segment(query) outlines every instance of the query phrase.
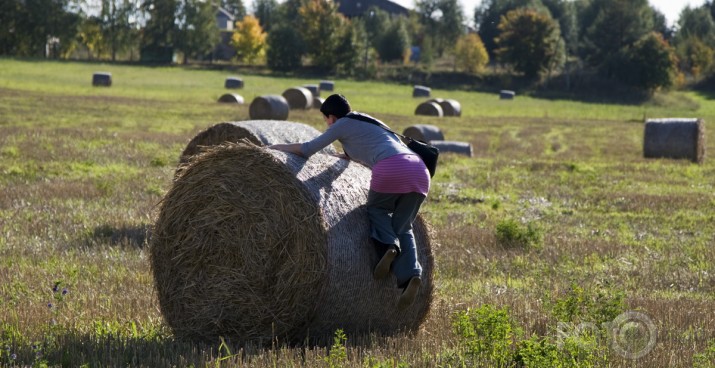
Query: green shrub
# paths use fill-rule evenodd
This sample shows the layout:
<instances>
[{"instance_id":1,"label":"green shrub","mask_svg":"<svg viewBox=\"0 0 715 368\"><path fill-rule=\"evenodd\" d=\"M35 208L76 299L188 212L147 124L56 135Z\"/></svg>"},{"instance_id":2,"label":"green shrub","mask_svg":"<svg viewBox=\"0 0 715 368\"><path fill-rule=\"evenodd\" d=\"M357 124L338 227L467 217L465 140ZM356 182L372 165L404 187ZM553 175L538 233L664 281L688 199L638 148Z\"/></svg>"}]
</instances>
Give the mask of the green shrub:
<instances>
[{"instance_id":1,"label":"green shrub","mask_svg":"<svg viewBox=\"0 0 715 368\"><path fill-rule=\"evenodd\" d=\"M455 332L461 339L466 350L464 354L474 362L486 360L502 366L512 361L512 351L515 334L519 333L518 329L514 327L510 319L507 308L498 309L491 305L487 304L479 308L457 313L453 325Z\"/></svg>"},{"instance_id":2,"label":"green shrub","mask_svg":"<svg viewBox=\"0 0 715 368\"><path fill-rule=\"evenodd\" d=\"M510 247L537 248L541 246L542 240L542 230L535 224L530 222L524 225L513 219L507 219L499 222L496 226L496 238L505 246Z\"/></svg>"}]
</instances>

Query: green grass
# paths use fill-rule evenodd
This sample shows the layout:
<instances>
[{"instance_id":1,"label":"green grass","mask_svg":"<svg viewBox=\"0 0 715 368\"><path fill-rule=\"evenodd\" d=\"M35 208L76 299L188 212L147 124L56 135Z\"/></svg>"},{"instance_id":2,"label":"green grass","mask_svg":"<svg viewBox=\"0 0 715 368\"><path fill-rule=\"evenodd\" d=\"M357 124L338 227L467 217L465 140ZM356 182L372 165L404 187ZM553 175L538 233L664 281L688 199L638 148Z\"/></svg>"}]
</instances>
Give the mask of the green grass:
<instances>
[{"instance_id":1,"label":"green grass","mask_svg":"<svg viewBox=\"0 0 715 368\"><path fill-rule=\"evenodd\" d=\"M686 161L643 159L642 152L643 119L653 117L698 117L715 122L713 97L692 92L662 93L644 105L599 104L518 96L514 101L500 101L496 94L465 91L433 90L433 96L459 100L464 116L439 119L413 115L419 100L411 97L412 85L336 80L336 92L346 94L356 110L372 113L399 131L419 123L439 125L447 139L471 142L475 155L471 158L444 154L422 213L435 230L436 293L432 311L419 334L362 340L337 334L333 349L317 347L302 349L279 346L269 349L180 341L173 338L159 311L145 247L146 233L156 215L156 205L169 188L182 149L198 132L221 121L248 120L248 105L255 96L280 93L290 87L318 81L306 78L276 78L247 72L64 62L0 59L0 330L0 366L272 366L420 367L425 366L503 366L518 361L537 366L714 366L715 247L715 164L709 156L701 166ZM651 319L659 336L653 351L636 360L622 358L605 337L602 323L625 311L640 311ZM240 75L244 80L245 105L231 106L216 103L228 75ZM289 119L324 129L324 123L317 110L291 111ZM111 88L91 87L91 76L94 71L112 71L114 83ZM572 333L581 322L597 324L592 336ZM568 324L571 337L559 339L558 322ZM706 128L706 142L715 142L715 130ZM51 290L58 281L67 294ZM511 331L508 338L495 334L505 328Z\"/></svg>"}]
</instances>

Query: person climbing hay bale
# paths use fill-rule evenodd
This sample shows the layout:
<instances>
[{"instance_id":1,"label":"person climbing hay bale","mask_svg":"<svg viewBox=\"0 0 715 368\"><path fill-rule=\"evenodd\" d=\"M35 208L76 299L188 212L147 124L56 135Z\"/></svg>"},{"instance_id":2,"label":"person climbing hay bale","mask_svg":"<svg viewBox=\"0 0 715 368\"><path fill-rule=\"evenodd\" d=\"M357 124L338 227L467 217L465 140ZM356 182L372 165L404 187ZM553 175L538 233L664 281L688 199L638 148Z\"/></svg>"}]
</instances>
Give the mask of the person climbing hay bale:
<instances>
[{"instance_id":1,"label":"person climbing hay bale","mask_svg":"<svg viewBox=\"0 0 715 368\"><path fill-rule=\"evenodd\" d=\"M434 102L423 102L417 106L415 111L415 115L421 115L438 117L442 117L444 116L442 108L438 103Z\"/></svg>"},{"instance_id":2,"label":"person climbing hay bale","mask_svg":"<svg viewBox=\"0 0 715 368\"><path fill-rule=\"evenodd\" d=\"M267 95L265 96L261 96L254 98L249 107L249 115L251 119L282 120L284 120L288 118L290 108L287 100L283 96L277 95Z\"/></svg>"},{"instance_id":3,"label":"person climbing hay bale","mask_svg":"<svg viewBox=\"0 0 715 368\"><path fill-rule=\"evenodd\" d=\"M364 205L369 187L370 171L365 166L329 155L317 154L306 160L298 156L245 143L229 143L213 147L192 158L163 199L150 241L150 261L161 312L174 333L181 338L213 341L221 335L237 343L329 341L338 328L350 335L376 333L388 335L418 329L425 319L432 302L434 268L428 226L420 216L415 223L415 237L420 244L418 256L423 266L423 282L415 303L399 313L395 303L401 291L394 286L395 279L373 280L372 268L378 259L369 240L369 221Z\"/></svg>"},{"instance_id":4,"label":"person climbing hay bale","mask_svg":"<svg viewBox=\"0 0 715 368\"><path fill-rule=\"evenodd\" d=\"M212 126L196 135L187 145L181 155L180 164L186 164L190 157L198 153L207 146L215 146L227 142L238 142L244 138L256 145L265 146L274 144L303 142L314 138L322 133L316 129L303 123L271 120L248 120L250 121L224 122ZM338 153L331 144L321 151L321 153L330 154Z\"/></svg>"},{"instance_id":5,"label":"person climbing hay bale","mask_svg":"<svg viewBox=\"0 0 715 368\"><path fill-rule=\"evenodd\" d=\"M473 152L471 144L467 142L452 141L436 140L431 140L429 143L439 149L440 154L445 153L453 153L469 157L473 157Z\"/></svg>"},{"instance_id":6,"label":"person climbing hay bale","mask_svg":"<svg viewBox=\"0 0 715 368\"><path fill-rule=\"evenodd\" d=\"M649 158L660 158L689 159L694 162L699 163L703 162L705 154L705 143L704 122L700 119L672 118L670 119L649 119L645 121L644 138L644 157Z\"/></svg>"},{"instance_id":7,"label":"person climbing hay bale","mask_svg":"<svg viewBox=\"0 0 715 368\"><path fill-rule=\"evenodd\" d=\"M444 140L444 136L440 128L434 125L422 124L418 124L411 126L407 127L402 134L413 139L428 142L435 140Z\"/></svg>"},{"instance_id":8,"label":"person climbing hay bale","mask_svg":"<svg viewBox=\"0 0 715 368\"><path fill-rule=\"evenodd\" d=\"M226 93L219 97L218 102L223 103L229 103L242 104L245 102L244 101L243 97L237 94L230 93Z\"/></svg>"},{"instance_id":9,"label":"person climbing hay bale","mask_svg":"<svg viewBox=\"0 0 715 368\"><path fill-rule=\"evenodd\" d=\"M295 88L290 88L284 91L282 95L288 102L290 109L310 109L312 105L314 96L312 92L308 89L304 87L293 87Z\"/></svg>"}]
</instances>

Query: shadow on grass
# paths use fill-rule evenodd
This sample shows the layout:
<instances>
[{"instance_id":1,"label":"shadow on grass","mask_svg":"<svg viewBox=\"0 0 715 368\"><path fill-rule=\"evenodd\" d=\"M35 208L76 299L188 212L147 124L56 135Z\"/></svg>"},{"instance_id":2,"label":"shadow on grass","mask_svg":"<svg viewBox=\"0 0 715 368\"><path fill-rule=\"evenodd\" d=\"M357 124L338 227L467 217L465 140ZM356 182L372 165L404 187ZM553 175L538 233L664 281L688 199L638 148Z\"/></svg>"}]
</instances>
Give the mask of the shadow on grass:
<instances>
[{"instance_id":1,"label":"shadow on grass","mask_svg":"<svg viewBox=\"0 0 715 368\"><path fill-rule=\"evenodd\" d=\"M144 248L148 243L151 231L151 225L145 225L130 227L113 227L115 226L105 224L95 228L91 236L90 243L106 243L112 246L127 246L135 248Z\"/></svg>"}]
</instances>

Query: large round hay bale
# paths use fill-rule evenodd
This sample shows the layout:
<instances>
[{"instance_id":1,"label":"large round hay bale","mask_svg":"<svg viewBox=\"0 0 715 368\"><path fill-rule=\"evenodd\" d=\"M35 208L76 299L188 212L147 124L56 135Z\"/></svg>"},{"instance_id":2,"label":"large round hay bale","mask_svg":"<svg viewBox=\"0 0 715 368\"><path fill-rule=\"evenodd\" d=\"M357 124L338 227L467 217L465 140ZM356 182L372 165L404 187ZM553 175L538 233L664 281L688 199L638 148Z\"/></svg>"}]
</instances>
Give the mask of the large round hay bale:
<instances>
[{"instance_id":1,"label":"large round hay bale","mask_svg":"<svg viewBox=\"0 0 715 368\"><path fill-rule=\"evenodd\" d=\"M92 85L95 86L104 86L108 87L112 85L112 74L109 72L95 72L94 74L93 72Z\"/></svg>"},{"instance_id":2,"label":"large round hay bale","mask_svg":"<svg viewBox=\"0 0 715 368\"><path fill-rule=\"evenodd\" d=\"M227 77L225 80L225 88L230 89L238 89L243 88L244 84L243 80L241 78L237 77Z\"/></svg>"},{"instance_id":3,"label":"large round hay bale","mask_svg":"<svg viewBox=\"0 0 715 368\"><path fill-rule=\"evenodd\" d=\"M428 142L439 149L440 154L445 153L453 153L470 157L474 156L472 146L469 142L452 141L436 140L432 140Z\"/></svg>"},{"instance_id":4,"label":"large round hay bale","mask_svg":"<svg viewBox=\"0 0 715 368\"><path fill-rule=\"evenodd\" d=\"M194 339L215 339L221 335L236 342L303 342L309 339L328 340L338 328L351 335L366 333L393 334L402 331L416 331L425 319L432 302L434 265L428 228L420 216L415 223L415 237L419 246L418 256L423 268L423 283L414 304L400 312L396 306L401 290L396 288L394 276L381 280L373 280L372 269L378 260L370 240L369 221L364 205L370 183L370 170L361 164L318 153L307 160L295 155L247 144L229 144L214 147L192 158L163 199L150 241L150 260L161 311L166 321L178 337Z\"/></svg>"},{"instance_id":5,"label":"large round hay bale","mask_svg":"<svg viewBox=\"0 0 715 368\"><path fill-rule=\"evenodd\" d=\"M309 109L312 105L314 96L307 88L303 87L294 87L286 90L281 94L288 102L290 109Z\"/></svg>"},{"instance_id":6,"label":"large round hay bale","mask_svg":"<svg viewBox=\"0 0 715 368\"><path fill-rule=\"evenodd\" d=\"M329 80L323 80L319 82L319 88L320 90L329 91L333 91L334 89L334 82Z\"/></svg>"},{"instance_id":7,"label":"large round hay bale","mask_svg":"<svg viewBox=\"0 0 715 368\"><path fill-rule=\"evenodd\" d=\"M435 102L431 102L427 101L427 102L420 103L417 107L415 111L415 115L421 115L438 117L442 117L444 114L442 108L439 104Z\"/></svg>"},{"instance_id":8,"label":"large round hay bale","mask_svg":"<svg viewBox=\"0 0 715 368\"><path fill-rule=\"evenodd\" d=\"M326 99L324 99L320 97L315 97L313 101L313 108L316 109L320 109L325 100Z\"/></svg>"},{"instance_id":9,"label":"large round hay bale","mask_svg":"<svg viewBox=\"0 0 715 368\"><path fill-rule=\"evenodd\" d=\"M443 111L444 116L452 116L457 117L461 116L461 104L457 101L453 99L445 99L438 102L441 107Z\"/></svg>"},{"instance_id":10,"label":"large round hay bale","mask_svg":"<svg viewBox=\"0 0 715 368\"><path fill-rule=\"evenodd\" d=\"M501 90L499 94L501 100L502 99L510 100L513 99L515 96L515 92L510 90Z\"/></svg>"},{"instance_id":11,"label":"large round hay bale","mask_svg":"<svg viewBox=\"0 0 715 368\"><path fill-rule=\"evenodd\" d=\"M415 85L413 88L413 97L430 97L431 92L430 88L425 86Z\"/></svg>"},{"instance_id":12,"label":"large round hay bale","mask_svg":"<svg viewBox=\"0 0 715 368\"><path fill-rule=\"evenodd\" d=\"M672 118L670 119L649 119L645 121L644 142L644 157L649 158L660 158L689 159L694 162L699 163L703 162L705 154L705 141L704 124L701 119Z\"/></svg>"},{"instance_id":13,"label":"large round hay bale","mask_svg":"<svg viewBox=\"0 0 715 368\"><path fill-rule=\"evenodd\" d=\"M444 136L440 128L434 125L422 124L412 125L408 127L403 131L403 135L414 139L426 142L430 142L434 140L444 140Z\"/></svg>"},{"instance_id":14,"label":"large round hay bale","mask_svg":"<svg viewBox=\"0 0 715 368\"><path fill-rule=\"evenodd\" d=\"M307 84L302 86L305 88L309 90L313 96L314 98L319 97L320 97L320 89L318 85L319 84Z\"/></svg>"},{"instance_id":15,"label":"large round hay bale","mask_svg":"<svg viewBox=\"0 0 715 368\"><path fill-rule=\"evenodd\" d=\"M228 103L243 104L245 99L241 96L237 94L231 93L227 93L219 97L218 102L223 103Z\"/></svg>"},{"instance_id":16,"label":"large round hay bale","mask_svg":"<svg viewBox=\"0 0 715 368\"><path fill-rule=\"evenodd\" d=\"M197 134L186 146L180 157L180 164L186 164L191 156L198 154L207 147L229 142L235 143L245 139L256 145L263 146L287 143L296 143L308 141L320 135L320 131L306 124L301 123L275 120L250 120L246 121L223 122L214 125ZM337 153L333 145L329 145L319 152L326 154L333 154Z\"/></svg>"},{"instance_id":17,"label":"large round hay bale","mask_svg":"<svg viewBox=\"0 0 715 368\"><path fill-rule=\"evenodd\" d=\"M288 118L290 108L287 100L283 96L275 95L266 95L254 98L249 107L249 115L251 119L282 120L284 120Z\"/></svg>"}]
</instances>

